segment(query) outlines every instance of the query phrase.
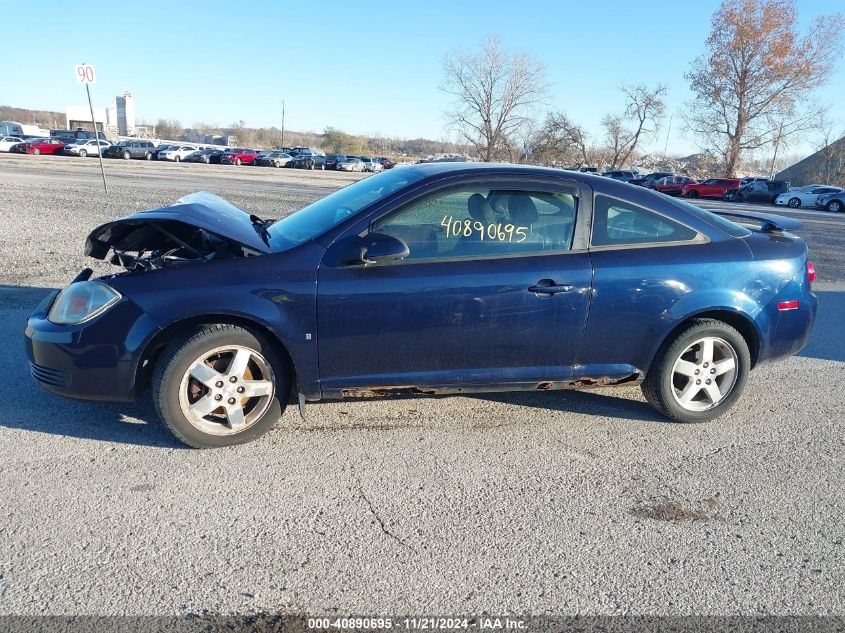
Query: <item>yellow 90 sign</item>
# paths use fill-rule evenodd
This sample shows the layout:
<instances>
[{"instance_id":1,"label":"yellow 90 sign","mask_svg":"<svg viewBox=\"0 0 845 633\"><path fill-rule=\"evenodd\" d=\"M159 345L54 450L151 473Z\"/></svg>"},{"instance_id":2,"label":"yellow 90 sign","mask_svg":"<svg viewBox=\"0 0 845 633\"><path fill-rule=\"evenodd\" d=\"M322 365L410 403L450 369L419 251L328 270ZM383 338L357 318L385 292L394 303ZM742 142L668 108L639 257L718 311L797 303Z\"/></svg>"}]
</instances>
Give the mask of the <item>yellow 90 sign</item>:
<instances>
[{"instance_id":1,"label":"yellow 90 sign","mask_svg":"<svg viewBox=\"0 0 845 633\"><path fill-rule=\"evenodd\" d=\"M446 238L470 237L477 234L479 241L487 240L492 241L520 243L527 239L528 226L517 226L513 224L491 223L486 224L480 221L455 219L449 214L442 219L441 226L445 227L445 234Z\"/></svg>"}]
</instances>

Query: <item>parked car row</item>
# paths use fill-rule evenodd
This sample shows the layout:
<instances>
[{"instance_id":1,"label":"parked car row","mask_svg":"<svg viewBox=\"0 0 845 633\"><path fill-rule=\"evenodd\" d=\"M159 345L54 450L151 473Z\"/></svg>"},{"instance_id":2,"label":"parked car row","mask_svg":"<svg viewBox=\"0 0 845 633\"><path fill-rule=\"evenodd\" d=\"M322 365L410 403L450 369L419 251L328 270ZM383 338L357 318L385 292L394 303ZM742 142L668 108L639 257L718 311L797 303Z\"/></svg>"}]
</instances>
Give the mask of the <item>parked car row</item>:
<instances>
[{"instance_id":1,"label":"parked car row","mask_svg":"<svg viewBox=\"0 0 845 633\"><path fill-rule=\"evenodd\" d=\"M810 184L803 187L780 194L775 200L775 204L781 206L787 206L791 208L812 207L819 207L834 212L843 212L843 196L845 192L842 188L825 185Z\"/></svg>"},{"instance_id":2,"label":"parked car row","mask_svg":"<svg viewBox=\"0 0 845 633\"><path fill-rule=\"evenodd\" d=\"M690 177L666 172L655 172L626 181L629 174L634 172L621 170L612 172L606 172L602 175L621 180L670 195L693 199L698 198L722 199L727 201L767 203L794 208L811 208L816 207L840 213L845 207L842 188L829 185L811 184L799 188L791 187L789 182L780 180L769 180L763 177L731 178L711 178L698 181Z\"/></svg>"},{"instance_id":3,"label":"parked car row","mask_svg":"<svg viewBox=\"0 0 845 633\"><path fill-rule=\"evenodd\" d=\"M134 159L180 162L196 162L208 164L249 165L324 170L329 169L358 172L376 172L392 168L396 164L383 156L375 158L334 154L326 155L319 151L301 147L260 150L245 148L223 148L190 144L165 144L155 145L152 141L128 139L113 144L107 140L45 138L27 139L11 136L0 137L0 151L36 154L65 154L83 157L101 155L105 158Z\"/></svg>"}]
</instances>

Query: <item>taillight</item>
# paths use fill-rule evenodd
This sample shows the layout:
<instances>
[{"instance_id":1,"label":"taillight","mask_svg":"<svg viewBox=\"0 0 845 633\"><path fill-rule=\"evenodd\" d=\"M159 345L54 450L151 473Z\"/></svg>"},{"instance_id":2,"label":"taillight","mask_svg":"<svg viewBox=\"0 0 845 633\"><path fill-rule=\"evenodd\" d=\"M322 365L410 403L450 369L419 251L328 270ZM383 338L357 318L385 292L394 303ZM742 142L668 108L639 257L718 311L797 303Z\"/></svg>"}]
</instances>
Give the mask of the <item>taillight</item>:
<instances>
[{"instance_id":1,"label":"taillight","mask_svg":"<svg viewBox=\"0 0 845 633\"><path fill-rule=\"evenodd\" d=\"M814 265L812 261L808 260L807 263L807 268L808 278L810 282L814 282L816 277L816 271Z\"/></svg>"}]
</instances>

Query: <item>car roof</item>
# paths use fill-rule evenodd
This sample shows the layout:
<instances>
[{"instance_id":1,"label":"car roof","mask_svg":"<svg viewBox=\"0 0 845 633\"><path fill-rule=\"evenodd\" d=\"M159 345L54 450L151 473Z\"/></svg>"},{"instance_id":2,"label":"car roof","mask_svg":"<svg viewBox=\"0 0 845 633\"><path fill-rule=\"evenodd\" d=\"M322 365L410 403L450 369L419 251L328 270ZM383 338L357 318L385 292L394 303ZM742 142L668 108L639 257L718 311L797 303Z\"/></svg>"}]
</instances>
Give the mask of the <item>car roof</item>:
<instances>
[{"instance_id":1,"label":"car roof","mask_svg":"<svg viewBox=\"0 0 845 633\"><path fill-rule=\"evenodd\" d=\"M424 177L432 177L444 174L473 174L482 175L486 172L492 172L525 176L554 177L558 178L565 177L576 179L592 186L607 187L609 179L598 174L594 173L526 165L520 165L501 163L458 162L435 162L415 164L403 168L415 170ZM618 183L622 186L636 187L625 183Z\"/></svg>"}]
</instances>

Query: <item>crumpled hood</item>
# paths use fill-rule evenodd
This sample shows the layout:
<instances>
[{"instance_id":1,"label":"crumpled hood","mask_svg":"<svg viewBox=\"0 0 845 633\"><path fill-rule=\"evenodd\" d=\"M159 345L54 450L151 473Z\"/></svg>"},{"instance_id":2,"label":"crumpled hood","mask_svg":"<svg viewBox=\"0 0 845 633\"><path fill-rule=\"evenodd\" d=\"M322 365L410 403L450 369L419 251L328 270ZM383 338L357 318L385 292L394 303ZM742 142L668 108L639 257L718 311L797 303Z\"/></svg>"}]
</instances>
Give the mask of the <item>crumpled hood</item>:
<instances>
[{"instance_id":1,"label":"crumpled hood","mask_svg":"<svg viewBox=\"0 0 845 633\"><path fill-rule=\"evenodd\" d=\"M86 241L85 254L103 260L111 247L117 250L135 251L152 250L160 247L153 242L156 236L169 234L179 236L179 228L192 227L199 228L260 253L267 253L271 250L256 230L253 219L258 219L216 195L206 192L198 192L181 198L173 205L134 213L102 225L91 232Z\"/></svg>"}]
</instances>

